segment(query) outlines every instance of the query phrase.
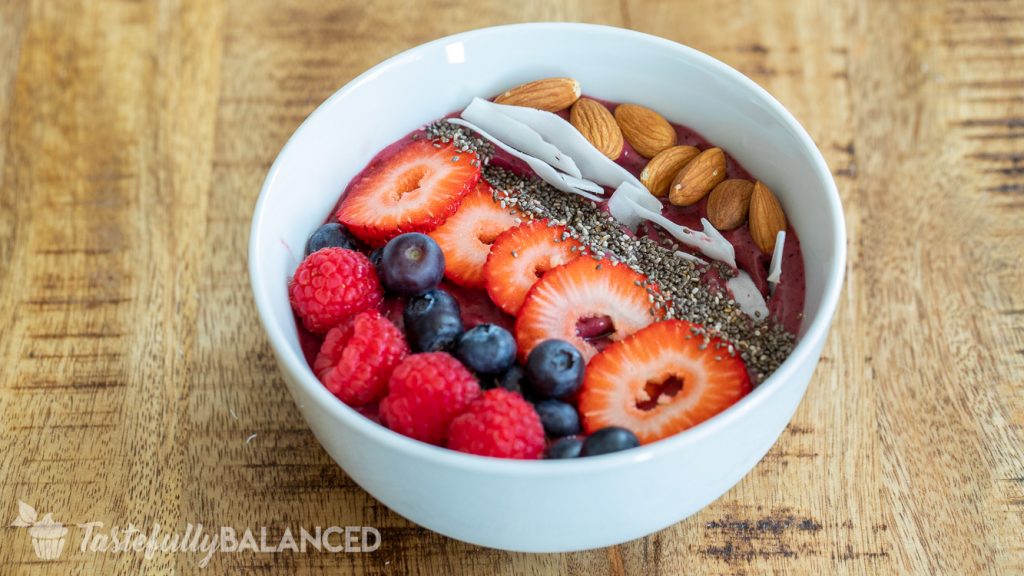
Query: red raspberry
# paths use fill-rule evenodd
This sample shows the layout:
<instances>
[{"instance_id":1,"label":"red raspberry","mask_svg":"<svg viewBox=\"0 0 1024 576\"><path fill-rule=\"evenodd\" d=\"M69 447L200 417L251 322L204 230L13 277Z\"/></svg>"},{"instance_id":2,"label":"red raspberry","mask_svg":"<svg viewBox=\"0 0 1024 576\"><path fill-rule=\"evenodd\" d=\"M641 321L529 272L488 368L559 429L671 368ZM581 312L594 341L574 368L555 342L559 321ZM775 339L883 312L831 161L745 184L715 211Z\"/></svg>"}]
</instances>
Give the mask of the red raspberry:
<instances>
[{"instance_id":1,"label":"red raspberry","mask_svg":"<svg viewBox=\"0 0 1024 576\"><path fill-rule=\"evenodd\" d=\"M449 429L449 449L485 456L521 459L539 459L545 447L545 436L542 424L536 410L519 394L500 388L495 388L487 391L470 405L466 411L453 420Z\"/></svg>"},{"instance_id":2,"label":"red raspberry","mask_svg":"<svg viewBox=\"0 0 1024 576\"><path fill-rule=\"evenodd\" d=\"M410 351L400 330L391 322L376 311L371 310L362 312L330 330L313 364L313 370L328 389L349 406L362 406L379 401L387 394L388 379L394 369Z\"/></svg>"},{"instance_id":3,"label":"red raspberry","mask_svg":"<svg viewBox=\"0 0 1024 576\"><path fill-rule=\"evenodd\" d=\"M447 439L449 425L480 393L479 385L473 375L451 355L443 352L433 352L409 355L393 372L389 381L389 394L380 404L380 419L392 430L413 438L436 445L443 445Z\"/></svg>"},{"instance_id":4,"label":"red raspberry","mask_svg":"<svg viewBox=\"0 0 1024 576\"><path fill-rule=\"evenodd\" d=\"M318 334L323 334L347 318L364 310L377 308L384 297L374 268L366 256L358 252L340 248L325 248L311 254L300 263L289 286L290 303L308 331Z\"/></svg>"}]
</instances>

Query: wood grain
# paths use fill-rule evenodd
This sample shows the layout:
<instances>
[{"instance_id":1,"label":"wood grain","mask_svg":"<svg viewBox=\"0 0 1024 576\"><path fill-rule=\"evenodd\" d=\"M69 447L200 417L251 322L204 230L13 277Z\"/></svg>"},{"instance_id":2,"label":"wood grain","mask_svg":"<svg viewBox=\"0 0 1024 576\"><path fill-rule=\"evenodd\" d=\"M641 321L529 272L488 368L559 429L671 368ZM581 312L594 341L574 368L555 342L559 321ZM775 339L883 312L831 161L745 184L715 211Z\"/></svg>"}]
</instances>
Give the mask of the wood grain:
<instances>
[{"instance_id":1,"label":"wood grain","mask_svg":"<svg viewBox=\"0 0 1024 576\"><path fill-rule=\"evenodd\" d=\"M0 528L0 574L272 573L478 574L1024 573L1024 126L1024 2L1004 0L880 1L699 1L427 2L171 1L5 1L0 4L0 513L13 520L20 499L68 524L90 521L183 529L187 524L257 526L371 525L381 530L383 545L370 554L217 554L204 570L197 554L97 554L68 549L57 562L37 560L24 528ZM372 63L429 39L479 26L534 20L578 20L629 27L689 44L731 64L770 90L803 122L824 153L839 182L850 235L848 280L829 342L806 399L777 445L742 483L697 515L647 538L603 550L561 555L512 554L462 544L418 528L367 496L321 451L281 383L248 292L245 256L250 213L263 177L288 135L321 100Z\"/></svg>"}]
</instances>

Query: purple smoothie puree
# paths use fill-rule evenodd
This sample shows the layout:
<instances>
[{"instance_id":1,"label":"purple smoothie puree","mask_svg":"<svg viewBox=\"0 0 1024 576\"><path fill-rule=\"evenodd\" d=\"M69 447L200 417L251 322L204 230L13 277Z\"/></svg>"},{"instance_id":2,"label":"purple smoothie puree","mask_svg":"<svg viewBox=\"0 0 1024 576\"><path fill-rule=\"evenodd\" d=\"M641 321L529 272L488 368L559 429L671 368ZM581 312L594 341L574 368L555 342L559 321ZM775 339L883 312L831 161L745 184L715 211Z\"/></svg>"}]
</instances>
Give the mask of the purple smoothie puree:
<instances>
[{"instance_id":1,"label":"purple smoothie puree","mask_svg":"<svg viewBox=\"0 0 1024 576\"><path fill-rule=\"evenodd\" d=\"M771 316L789 332L796 334L800 327L805 294L804 268L799 238L792 227L787 228L783 255L781 281L769 296L767 278L771 255L764 255L754 243L746 225L731 231L722 231L723 236L734 246L738 267L749 274L767 302ZM512 330L516 319L505 313L492 303L485 291L463 288L445 280L440 286L451 293L459 302L466 329L481 323L492 323ZM707 196L698 203L687 207L674 206L662 198L663 214L675 223L700 230L700 219L706 216ZM425 137L425 131L419 128L381 150L349 184L328 219L334 221L338 206L352 184L360 179L363 173L392 156L413 140ZM623 151L616 162L638 177L649 161L634 150L628 142L624 142ZM508 169L522 175L532 175L532 171L522 162L496 147L492 165ZM702 150L713 146L698 133L682 125L673 124L678 137L678 144L694 146ZM303 353L311 366L323 339L305 330L297 321ZM383 313L401 328L404 299L390 296L385 299ZM739 163L726 152L727 178L754 179ZM703 278L710 289L724 289L724 280L714 267L709 267ZM656 226L644 221L637 233L659 238L668 236ZM581 336L588 332L600 332L599 321L580 326ZM596 99L612 111L616 104ZM558 114L568 120L568 110ZM458 111L445 117L457 117Z\"/></svg>"}]
</instances>

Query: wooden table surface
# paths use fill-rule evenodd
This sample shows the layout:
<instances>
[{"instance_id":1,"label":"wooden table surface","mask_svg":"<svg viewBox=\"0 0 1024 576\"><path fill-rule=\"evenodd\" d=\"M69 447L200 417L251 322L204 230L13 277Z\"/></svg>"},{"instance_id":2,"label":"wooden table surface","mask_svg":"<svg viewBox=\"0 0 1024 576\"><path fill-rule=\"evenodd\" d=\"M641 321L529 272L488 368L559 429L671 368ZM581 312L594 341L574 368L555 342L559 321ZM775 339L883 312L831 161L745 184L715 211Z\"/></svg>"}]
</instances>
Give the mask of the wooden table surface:
<instances>
[{"instance_id":1,"label":"wooden table surface","mask_svg":"<svg viewBox=\"0 0 1024 576\"><path fill-rule=\"evenodd\" d=\"M402 1L317 3L272 1L0 1L0 517L0 574L276 573L469 574L824 574L1023 574L1024 559L1024 3L1008 1L581 1ZM428 532L395 515L356 486L319 447L286 391L258 322L248 287L246 252L250 214L266 170L292 131L327 95L379 60L438 36L492 24L540 20L577 20L629 27L688 44L731 64L767 88L793 112L821 147L837 179L846 213L850 253L847 280L829 341L805 400L777 445L742 482L699 514L646 538L606 549L562 555L512 554L468 545ZM188 524L269 527L273 535L287 526L369 525L379 529L383 543L375 553L216 554L204 570L198 554L82 553L83 522L182 530ZM72 528L60 560L38 560L24 528L6 527L21 500Z\"/></svg>"}]
</instances>

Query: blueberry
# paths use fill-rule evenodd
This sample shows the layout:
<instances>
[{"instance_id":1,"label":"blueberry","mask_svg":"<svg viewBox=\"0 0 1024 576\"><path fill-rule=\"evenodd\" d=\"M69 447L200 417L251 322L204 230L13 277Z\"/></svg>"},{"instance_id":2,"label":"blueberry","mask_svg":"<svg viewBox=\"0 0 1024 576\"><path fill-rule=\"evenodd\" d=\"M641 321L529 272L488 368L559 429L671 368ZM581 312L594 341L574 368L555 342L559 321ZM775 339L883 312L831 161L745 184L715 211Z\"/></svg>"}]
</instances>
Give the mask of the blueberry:
<instances>
[{"instance_id":1,"label":"blueberry","mask_svg":"<svg viewBox=\"0 0 1024 576\"><path fill-rule=\"evenodd\" d=\"M574 458L579 456L583 445L583 440L571 436L559 439L551 444L547 449L545 454L545 458L550 459L559 459Z\"/></svg>"},{"instance_id":2,"label":"blueberry","mask_svg":"<svg viewBox=\"0 0 1024 576\"><path fill-rule=\"evenodd\" d=\"M525 396L527 391L525 370L519 364L514 364L506 371L496 378L496 384L501 387L507 390L518 393Z\"/></svg>"},{"instance_id":3,"label":"blueberry","mask_svg":"<svg viewBox=\"0 0 1024 576\"><path fill-rule=\"evenodd\" d=\"M320 227L308 238L305 249L306 256L321 249L329 247L338 247L351 250L356 250L357 246L356 242L346 229L339 223L326 223Z\"/></svg>"},{"instance_id":4,"label":"blueberry","mask_svg":"<svg viewBox=\"0 0 1024 576\"><path fill-rule=\"evenodd\" d=\"M446 290L434 289L409 299L404 307L403 320L407 339L412 349L417 352L433 352L447 349L453 346L463 332L463 326L458 302Z\"/></svg>"},{"instance_id":5,"label":"blueberry","mask_svg":"<svg viewBox=\"0 0 1024 576\"><path fill-rule=\"evenodd\" d=\"M377 248L370 252L369 259L373 265L379 272L383 254L383 247Z\"/></svg>"},{"instance_id":6,"label":"blueberry","mask_svg":"<svg viewBox=\"0 0 1024 576\"><path fill-rule=\"evenodd\" d=\"M584 374L584 362L581 354L573 345L563 340L551 339L540 343L529 353L525 367L527 377L533 390L542 397L563 399L575 393L581 386Z\"/></svg>"},{"instance_id":7,"label":"blueberry","mask_svg":"<svg viewBox=\"0 0 1024 576\"><path fill-rule=\"evenodd\" d=\"M496 375L505 372L515 361L517 348L515 339L509 331L493 324L478 324L463 334L454 349L454 355L466 366L478 374L487 375Z\"/></svg>"},{"instance_id":8,"label":"blueberry","mask_svg":"<svg viewBox=\"0 0 1024 576\"><path fill-rule=\"evenodd\" d=\"M386 244L381 255L380 276L386 289L395 294L409 296L419 294L438 286L444 275L445 267L445 260L443 252L434 240L428 236L420 233L406 233L396 237Z\"/></svg>"},{"instance_id":9,"label":"blueberry","mask_svg":"<svg viewBox=\"0 0 1024 576\"><path fill-rule=\"evenodd\" d=\"M403 315L403 319L406 324L415 323L420 319L442 311L460 314L460 306L456 298L444 289L436 288L413 297L407 300Z\"/></svg>"},{"instance_id":10,"label":"blueberry","mask_svg":"<svg viewBox=\"0 0 1024 576\"><path fill-rule=\"evenodd\" d=\"M628 429L612 426L598 430L592 434L584 441L580 456L593 456L610 453L637 447L641 444L635 434Z\"/></svg>"},{"instance_id":11,"label":"blueberry","mask_svg":"<svg viewBox=\"0 0 1024 576\"><path fill-rule=\"evenodd\" d=\"M557 438L578 434L580 430L580 422L578 413L572 405L558 400L549 399L538 402L535 407L547 436Z\"/></svg>"}]
</instances>

